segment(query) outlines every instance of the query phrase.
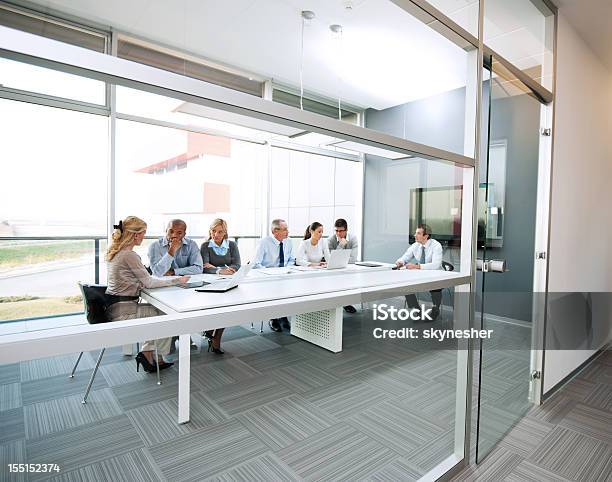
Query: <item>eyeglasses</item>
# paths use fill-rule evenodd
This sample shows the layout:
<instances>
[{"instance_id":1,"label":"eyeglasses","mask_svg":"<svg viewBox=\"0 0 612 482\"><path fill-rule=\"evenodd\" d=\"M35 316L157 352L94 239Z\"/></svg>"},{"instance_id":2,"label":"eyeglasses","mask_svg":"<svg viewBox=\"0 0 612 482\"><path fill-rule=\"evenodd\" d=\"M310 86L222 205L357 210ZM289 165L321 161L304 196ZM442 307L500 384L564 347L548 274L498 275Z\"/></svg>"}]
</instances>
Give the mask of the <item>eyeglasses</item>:
<instances>
[{"instance_id":1,"label":"eyeglasses","mask_svg":"<svg viewBox=\"0 0 612 482\"><path fill-rule=\"evenodd\" d=\"M335 232L340 233L340 232L344 232L347 230L343 228L335 228Z\"/></svg>"}]
</instances>

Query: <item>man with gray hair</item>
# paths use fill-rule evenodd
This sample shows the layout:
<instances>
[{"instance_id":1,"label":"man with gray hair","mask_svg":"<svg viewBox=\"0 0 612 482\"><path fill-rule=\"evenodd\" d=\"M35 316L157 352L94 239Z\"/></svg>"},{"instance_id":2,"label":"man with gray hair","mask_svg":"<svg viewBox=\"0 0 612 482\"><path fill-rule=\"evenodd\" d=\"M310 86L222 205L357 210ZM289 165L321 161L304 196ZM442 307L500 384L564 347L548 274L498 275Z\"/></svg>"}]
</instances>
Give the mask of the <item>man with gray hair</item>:
<instances>
[{"instance_id":1,"label":"man with gray hair","mask_svg":"<svg viewBox=\"0 0 612 482\"><path fill-rule=\"evenodd\" d=\"M185 221L178 219L173 219L167 224L166 236L160 238L149 246L148 255L152 274L156 276L161 276L201 274L203 271L203 260L196 242L186 237L185 236L187 228Z\"/></svg>"},{"instance_id":2,"label":"man with gray hair","mask_svg":"<svg viewBox=\"0 0 612 482\"><path fill-rule=\"evenodd\" d=\"M286 221L282 219L274 219L271 224L271 235L261 239L253 261L254 268L271 267L284 267L294 264L294 258L292 254L292 244L288 237L289 233Z\"/></svg>"},{"instance_id":3,"label":"man with gray hair","mask_svg":"<svg viewBox=\"0 0 612 482\"><path fill-rule=\"evenodd\" d=\"M282 219L274 219L271 224L271 235L262 238L257 249L253 263L254 268L283 267L293 265L295 260L292 254L292 242L288 237L289 233L286 221ZM283 318L270 320L269 325L272 330L278 332L282 331L281 325L287 329L290 327L288 319L284 316Z\"/></svg>"}]
</instances>

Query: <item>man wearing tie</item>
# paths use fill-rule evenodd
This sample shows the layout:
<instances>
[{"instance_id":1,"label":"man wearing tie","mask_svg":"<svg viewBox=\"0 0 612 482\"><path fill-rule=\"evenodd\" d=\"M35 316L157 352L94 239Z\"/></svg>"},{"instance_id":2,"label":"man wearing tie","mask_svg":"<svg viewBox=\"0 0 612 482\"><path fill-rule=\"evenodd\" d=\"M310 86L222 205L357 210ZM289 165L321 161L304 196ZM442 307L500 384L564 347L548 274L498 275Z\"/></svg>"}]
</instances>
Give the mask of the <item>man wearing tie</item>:
<instances>
[{"instance_id":1,"label":"man wearing tie","mask_svg":"<svg viewBox=\"0 0 612 482\"><path fill-rule=\"evenodd\" d=\"M288 238L289 233L286 221L282 219L274 219L271 225L271 235L262 238L259 244L253 263L254 268L283 267L293 265L295 260L292 254L292 242ZM269 321L270 328L274 331L278 332L282 331L281 324L284 328L289 329L290 325L287 317L277 319L273 319Z\"/></svg>"},{"instance_id":2,"label":"man wearing tie","mask_svg":"<svg viewBox=\"0 0 612 482\"><path fill-rule=\"evenodd\" d=\"M415 232L415 243L409 246L405 253L396 261L396 266L400 267L404 266L408 269L438 270L442 269L442 260L443 250L441 244L437 241L430 238L431 234L431 228L425 224L419 224ZM440 315L440 307L442 299L442 294L441 290L432 290L430 293L432 298L433 306L431 313L432 322ZM415 294L405 296L409 309L420 309L417 298ZM415 263L411 262L413 259L419 261Z\"/></svg>"}]
</instances>

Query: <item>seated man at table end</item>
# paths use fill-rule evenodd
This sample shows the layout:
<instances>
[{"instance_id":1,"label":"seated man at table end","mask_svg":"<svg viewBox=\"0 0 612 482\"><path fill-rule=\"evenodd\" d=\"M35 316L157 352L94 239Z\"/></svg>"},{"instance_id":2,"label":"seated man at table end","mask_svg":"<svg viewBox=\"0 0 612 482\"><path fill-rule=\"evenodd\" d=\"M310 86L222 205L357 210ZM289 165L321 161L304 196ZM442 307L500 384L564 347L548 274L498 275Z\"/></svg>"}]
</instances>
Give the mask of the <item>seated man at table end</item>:
<instances>
[{"instance_id":1,"label":"seated man at table end","mask_svg":"<svg viewBox=\"0 0 612 482\"><path fill-rule=\"evenodd\" d=\"M286 221L282 219L274 219L271 224L271 235L262 238L258 246L253 263L254 268L283 267L294 264L294 258L292 254L292 242L288 237L289 233ZM290 325L287 317L269 320L269 325L272 330L276 332L282 331L282 327L289 329Z\"/></svg>"},{"instance_id":2,"label":"seated man at table end","mask_svg":"<svg viewBox=\"0 0 612 482\"><path fill-rule=\"evenodd\" d=\"M431 238L431 228L426 224L419 224L415 232L415 243L409 246L405 253L396 261L396 266L400 267L404 266L408 269L442 270L442 258L443 252L442 245L437 241ZM440 315L440 307L442 299L442 289L430 290L433 306L431 313L432 322ZM405 295L407 304L410 309L420 309L416 294ZM414 260L419 260L415 263L411 262Z\"/></svg>"},{"instance_id":3,"label":"seated man at table end","mask_svg":"<svg viewBox=\"0 0 612 482\"><path fill-rule=\"evenodd\" d=\"M335 235L328 237L328 247L330 251L338 249L347 249L351 251L349 259L349 263L354 263L357 261L358 241L356 236L348 233L348 224L346 220L341 217L334 222ZM356 313L357 310L352 305L344 306L344 310L349 313Z\"/></svg>"}]
</instances>

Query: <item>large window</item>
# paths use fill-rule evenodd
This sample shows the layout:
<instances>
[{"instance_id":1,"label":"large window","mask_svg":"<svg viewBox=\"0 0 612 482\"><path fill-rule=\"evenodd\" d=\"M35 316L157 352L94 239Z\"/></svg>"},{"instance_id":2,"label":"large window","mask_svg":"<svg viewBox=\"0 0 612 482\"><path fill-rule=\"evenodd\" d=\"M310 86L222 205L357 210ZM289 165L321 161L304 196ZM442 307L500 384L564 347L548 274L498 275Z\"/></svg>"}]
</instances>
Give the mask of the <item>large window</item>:
<instances>
[{"instance_id":1,"label":"large window","mask_svg":"<svg viewBox=\"0 0 612 482\"><path fill-rule=\"evenodd\" d=\"M105 234L107 198L108 118L62 109L0 99L0 130L3 140L0 146L0 162L3 178L12 182L4 182L0 194L0 220L3 224L4 232L12 236L53 236Z\"/></svg>"},{"instance_id":2,"label":"large window","mask_svg":"<svg viewBox=\"0 0 612 482\"><path fill-rule=\"evenodd\" d=\"M142 216L149 224L148 235L162 235L168 220L177 217L187 220L189 235L205 239L212 219L222 216L228 223L231 237L237 237L243 259L250 259L254 253L257 239L268 234L270 220L277 218L287 219L295 243L302 237L307 225L314 221L323 222L326 235L332 235L335 218L345 218L356 235L361 235L361 202L362 164L356 151L348 154L333 146L319 145L320 140L333 141L337 139L227 113L221 110L137 90L117 87L117 137L115 161L115 180L116 218L132 214ZM289 134L301 134L292 140Z\"/></svg>"},{"instance_id":3,"label":"large window","mask_svg":"<svg viewBox=\"0 0 612 482\"><path fill-rule=\"evenodd\" d=\"M115 187L116 215L118 219L133 214L147 220L149 236L164 234L167 221L173 218L182 218L188 223L188 234L197 237L207 237L210 222L219 216L228 222L230 237L259 237L262 223L262 196L267 149L261 145L212 135L124 120L118 120L117 125L116 175Z\"/></svg>"},{"instance_id":4,"label":"large window","mask_svg":"<svg viewBox=\"0 0 612 482\"><path fill-rule=\"evenodd\" d=\"M84 103L100 105L106 105L106 90L103 82L20 62L1 58L0 63L0 93L4 95L13 96L26 92L46 97L57 98ZM32 11L7 5L0 5L0 25L80 47L102 52L107 51L108 34L79 26L45 15L38 14Z\"/></svg>"},{"instance_id":5,"label":"large window","mask_svg":"<svg viewBox=\"0 0 612 482\"><path fill-rule=\"evenodd\" d=\"M48 14L49 9L47 4L43 14L29 9L3 3L0 7L0 25L30 33L36 35L100 52L104 52L108 50L109 33L71 22L65 19L53 16Z\"/></svg>"},{"instance_id":6,"label":"large window","mask_svg":"<svg viewBox=\"0 0 612 482\"><path fill-rule=\"evenodd\" d=\"M263 82L231 71L227 68L216 67L193 56L152 45L146 42L142 42L122 35L118 42L118 56L123 58L184 75L261 97L264 91Z\"/></svg>"},{"instance_id":7,"label":"large window","mask_svg":"<svg viewBox=\"0 0 612 482\"><path fill-rule=\"evenodd\" d=\"M71 100L100 105L106 105L106 90L103 82L19 62L4 59L0 59L0 92L23 91Z\"/></svg>"},{"instance_id":8,"label":"large window","mask_svg":"<svg viewBox=\"0 0 612 482\"><path fill-rule=\"evenodd\" d=\"M0 242L0 321L78 312L83 310L76 281L95 281L95 237L104 237L106 232L107 198L108 121L105 117L26 103L0 99L0 131L4 140L0 145L0 167L4 181L0 194L0 236L10 239Z\"/></svg>"}]
</instances>

